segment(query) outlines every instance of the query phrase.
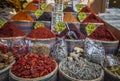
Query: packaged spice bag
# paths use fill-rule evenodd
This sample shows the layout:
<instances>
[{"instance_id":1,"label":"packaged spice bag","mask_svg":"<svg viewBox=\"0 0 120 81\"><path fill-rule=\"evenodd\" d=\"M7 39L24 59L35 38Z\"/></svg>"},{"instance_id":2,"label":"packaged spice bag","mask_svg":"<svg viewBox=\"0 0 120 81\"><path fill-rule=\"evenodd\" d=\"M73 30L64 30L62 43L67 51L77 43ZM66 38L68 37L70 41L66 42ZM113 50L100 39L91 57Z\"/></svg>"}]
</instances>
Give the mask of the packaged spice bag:
<instances>
[{"instance_id":1,"label":"packaged spice bag","mask_svg":"<svg viewBox=\"0 0 120 81\"><path fill-rule=\"evenodd\" d=\"M50 53L51 58L52 57L58 62L62 61L62 60L68 56L68 53L66 43L64 38L57 39L58 41L54 44L52 49Z\"/></svg>"},{"instance_id":2,"label":"packaged spice bag","mask_svg":"<svg viewBox=\"0 0 120 81\"><path fill-rule=\"evenodd\" d=\"M89 61L90 61L103 65L105 57L105 51L103 46L101 42L97 41L87 38L85 41L85 55Z\"/></svg>"}]
</instances>

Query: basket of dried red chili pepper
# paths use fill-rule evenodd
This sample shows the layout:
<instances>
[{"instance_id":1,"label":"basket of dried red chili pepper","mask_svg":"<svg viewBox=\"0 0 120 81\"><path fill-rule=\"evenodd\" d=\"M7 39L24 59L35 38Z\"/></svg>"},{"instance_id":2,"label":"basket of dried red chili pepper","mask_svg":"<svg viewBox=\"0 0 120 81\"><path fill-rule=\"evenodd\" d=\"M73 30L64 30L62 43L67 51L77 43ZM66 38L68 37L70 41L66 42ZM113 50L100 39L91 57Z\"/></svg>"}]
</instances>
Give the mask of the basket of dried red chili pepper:
<instances>
[{"instance_id":1,"label":"basket of dried red chili pepper","mask_svg":"<svg viewBox=\"0 0 120 81\"><path fill-rule=\"evenodd\" d=\"M119 41L114 35L115 34L111 33L111 31L107 30L109 29L106 29L104 25L102 25L98 27L97 26L96 30L95 30L87 37L97 41L102 43L104 47L106 55L107 54L115 54L116 53L118 49Z\"/></svg>"},{"instance_id":2,"label":"basket of dried red chili pepper","mask_svg":"<svg viewBox=\"0 0 120 81\"><path fill-rule=\"evenodd\" d=\"M58 77L56 77L58 66L55 60L54 60L50 57L46 55L42 54L29 54L25 56L26 57L21 58L17 61L16 62L12 67L10 70L9 75L10 73L10 76L9 81L56 81L56 78Z\"/></svg>"}]
</instances>

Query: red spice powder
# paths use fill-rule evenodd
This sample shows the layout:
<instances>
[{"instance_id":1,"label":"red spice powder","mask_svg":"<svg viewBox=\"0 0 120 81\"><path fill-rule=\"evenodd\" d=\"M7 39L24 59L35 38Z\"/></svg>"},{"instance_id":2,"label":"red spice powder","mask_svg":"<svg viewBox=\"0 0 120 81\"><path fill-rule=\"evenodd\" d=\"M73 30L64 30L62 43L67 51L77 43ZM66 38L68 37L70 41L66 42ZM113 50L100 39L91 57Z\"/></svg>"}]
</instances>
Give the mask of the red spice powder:
<instances>
[{"instance_id":1,"label":"red spice powder","mask_svg":"<svg viewBox=\"0 0 120 81\"><path fill-rule=\"evenodd\" d=\"M45 27L42 27L35 29L30 32L27 36L27 37L32 38L44 39L47 38L52 38L56 37L54 33L49 30L49 29Z\"/></svg>"},{"instance_id":2,"label":"red spice powder","mask_svg":"<svg viewBox=\"0 0 120 81\"><path fill-rule=\"evenodd\" d=\"M95 14L91 14L81 23L103 23Z\"/></svg>"},{"instance_id":3,"label":"red spice powder","mask_svg":"<svg viewBox=\"0 0 120 81\"><path fill-rule=\"evenodd\" d=\"M24 36L25 34L23 31L16 27L16 25L12 24L14 23L8 22L7 23L6 22L0 30L0 37L13 37Z\"/></svg>"},{"instance_id":4,"label":"red spice powder","mask_svg":"<svg viewBox=\"0 0 120 81\"><path fill-rule=\"evenodd\" d=\"M82 9L80 12L91 13L95 13L87 6L86 6L83 8Z\"/></svg>"},{"instance_id":5,"label":"red spice powder","mask_svg":"<svg viewBox=\"0 0 120 81\"><path fill-rule=\"evenodd\" d=\"M93 39L105 41L116 41L117 39L110 31L106 29L104 25L102 25L99 27L90 35L88 37Z\"/></svg>"},{"instance_id":6,"label":"red spice powder","mask_svg":"<svg viewBox=\"0 0 120 81\"><path fill-rule=\"evenodd\" d=\"M21 58L17 61L16 62L11 69L11 71L15 76L25 78L36 78L44 76L50 73L56 68L56 64L54 60L50 57L45 55L46 54L29 54L25 56L26 57Z\"/></svg>"}]
</instances>

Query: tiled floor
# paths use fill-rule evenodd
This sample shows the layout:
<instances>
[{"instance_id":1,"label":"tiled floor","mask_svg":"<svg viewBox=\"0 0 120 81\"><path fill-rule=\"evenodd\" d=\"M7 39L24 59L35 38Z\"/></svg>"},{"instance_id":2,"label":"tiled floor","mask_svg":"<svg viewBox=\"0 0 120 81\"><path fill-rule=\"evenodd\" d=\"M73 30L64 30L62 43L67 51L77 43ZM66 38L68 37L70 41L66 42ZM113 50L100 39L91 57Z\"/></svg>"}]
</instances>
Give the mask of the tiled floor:
<instances>
[{"instance_id":1,"label":"tiled floor","mask_svg":"<svg viewBox=\"0 0 120 81\"><path fill-rule=\"evenodd\" d=\"M120 30L120 9L108 9L107 8L106 13L99 14L100 17L107 22L115 27L119 30Z\"/></svg>"}]
</instances>

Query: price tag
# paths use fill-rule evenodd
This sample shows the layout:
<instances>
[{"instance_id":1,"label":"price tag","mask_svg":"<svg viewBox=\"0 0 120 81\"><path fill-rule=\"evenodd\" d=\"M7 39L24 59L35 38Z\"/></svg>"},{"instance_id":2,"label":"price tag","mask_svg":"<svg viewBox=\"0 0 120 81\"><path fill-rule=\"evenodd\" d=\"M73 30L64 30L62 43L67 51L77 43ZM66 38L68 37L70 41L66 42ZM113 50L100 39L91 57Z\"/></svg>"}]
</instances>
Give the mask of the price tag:
<instances>
[{"instance_id":1,"label":"price tag","mask_svg":"<svg viewBox=\"0 0 120 81\"><path fill-rule=\"evenodd\" d=\"M83 7L83 5L81 4L76 4L76 8L77 12L81 11Z\"/></svg>"},{"instance_id":2,"label":"price tag","mask_svg":"<svg viewBox=\"0 0 120 81\"><path fill-rule=\"evenodd\" d=\"M34 27L34 29L41 27L44 27L44 23L40 22L37 22Z\"/></svg>"},{"instance_id":3,"label":"price tag","mask_svg":"<svg viewBox=\"0 0 120 81\"><path fill-rule=\"evenodd\" d=\"M44 10L47 8L47 4L41 4L41 9Z\"/></svg>"},{"instance_id":4,"label":"price tag","mask_svg":"<svg viewBox=\"0 0 120 81\"><path fill-rule=\"evenodd\" d=\"M2 21L1 21L0 22L0 28L6 23Z\"/></svg>"},{"instance_id":5,"label":"price tag","mask_svg":"<svg viewBox=\"0 0 120 81\"><path fill-rule=\"evenodd\" d=\"M91 23L90 23L85 27L87 28L85 28L88 35L89 35L96 29L96 25Z\"/></svg>"},{"instance_id":6,"label":"price tag","mask_svg":"<svg viewBox=\"0 0 120 81\"><path fill-rule=\"evenodd\" d=\"M56 31L58 32L62 32L64 29L65 31L66 25L64 22L57 22L55 28Z\"/></svg>"},{"instance_id":7,"label":"price tag","mask_svg":"<svg viewBox=\"0 0 120 81\"><path fill-rule=\"evenodd\" d=\"M80 12L78 15L78 19L80 20L84 20L87 16L87 14L83 12Z\"/></svg>"},{"instance_id":8,"label":"price tag","mask_svg":"<svg viewBox=\"0 0 120 81\"><path fill-rule=\"evenodd\" d=\"M35 13L36 18L39 18L43 13L43 11L38 9Z\"/></svg>"}]
</instances>

